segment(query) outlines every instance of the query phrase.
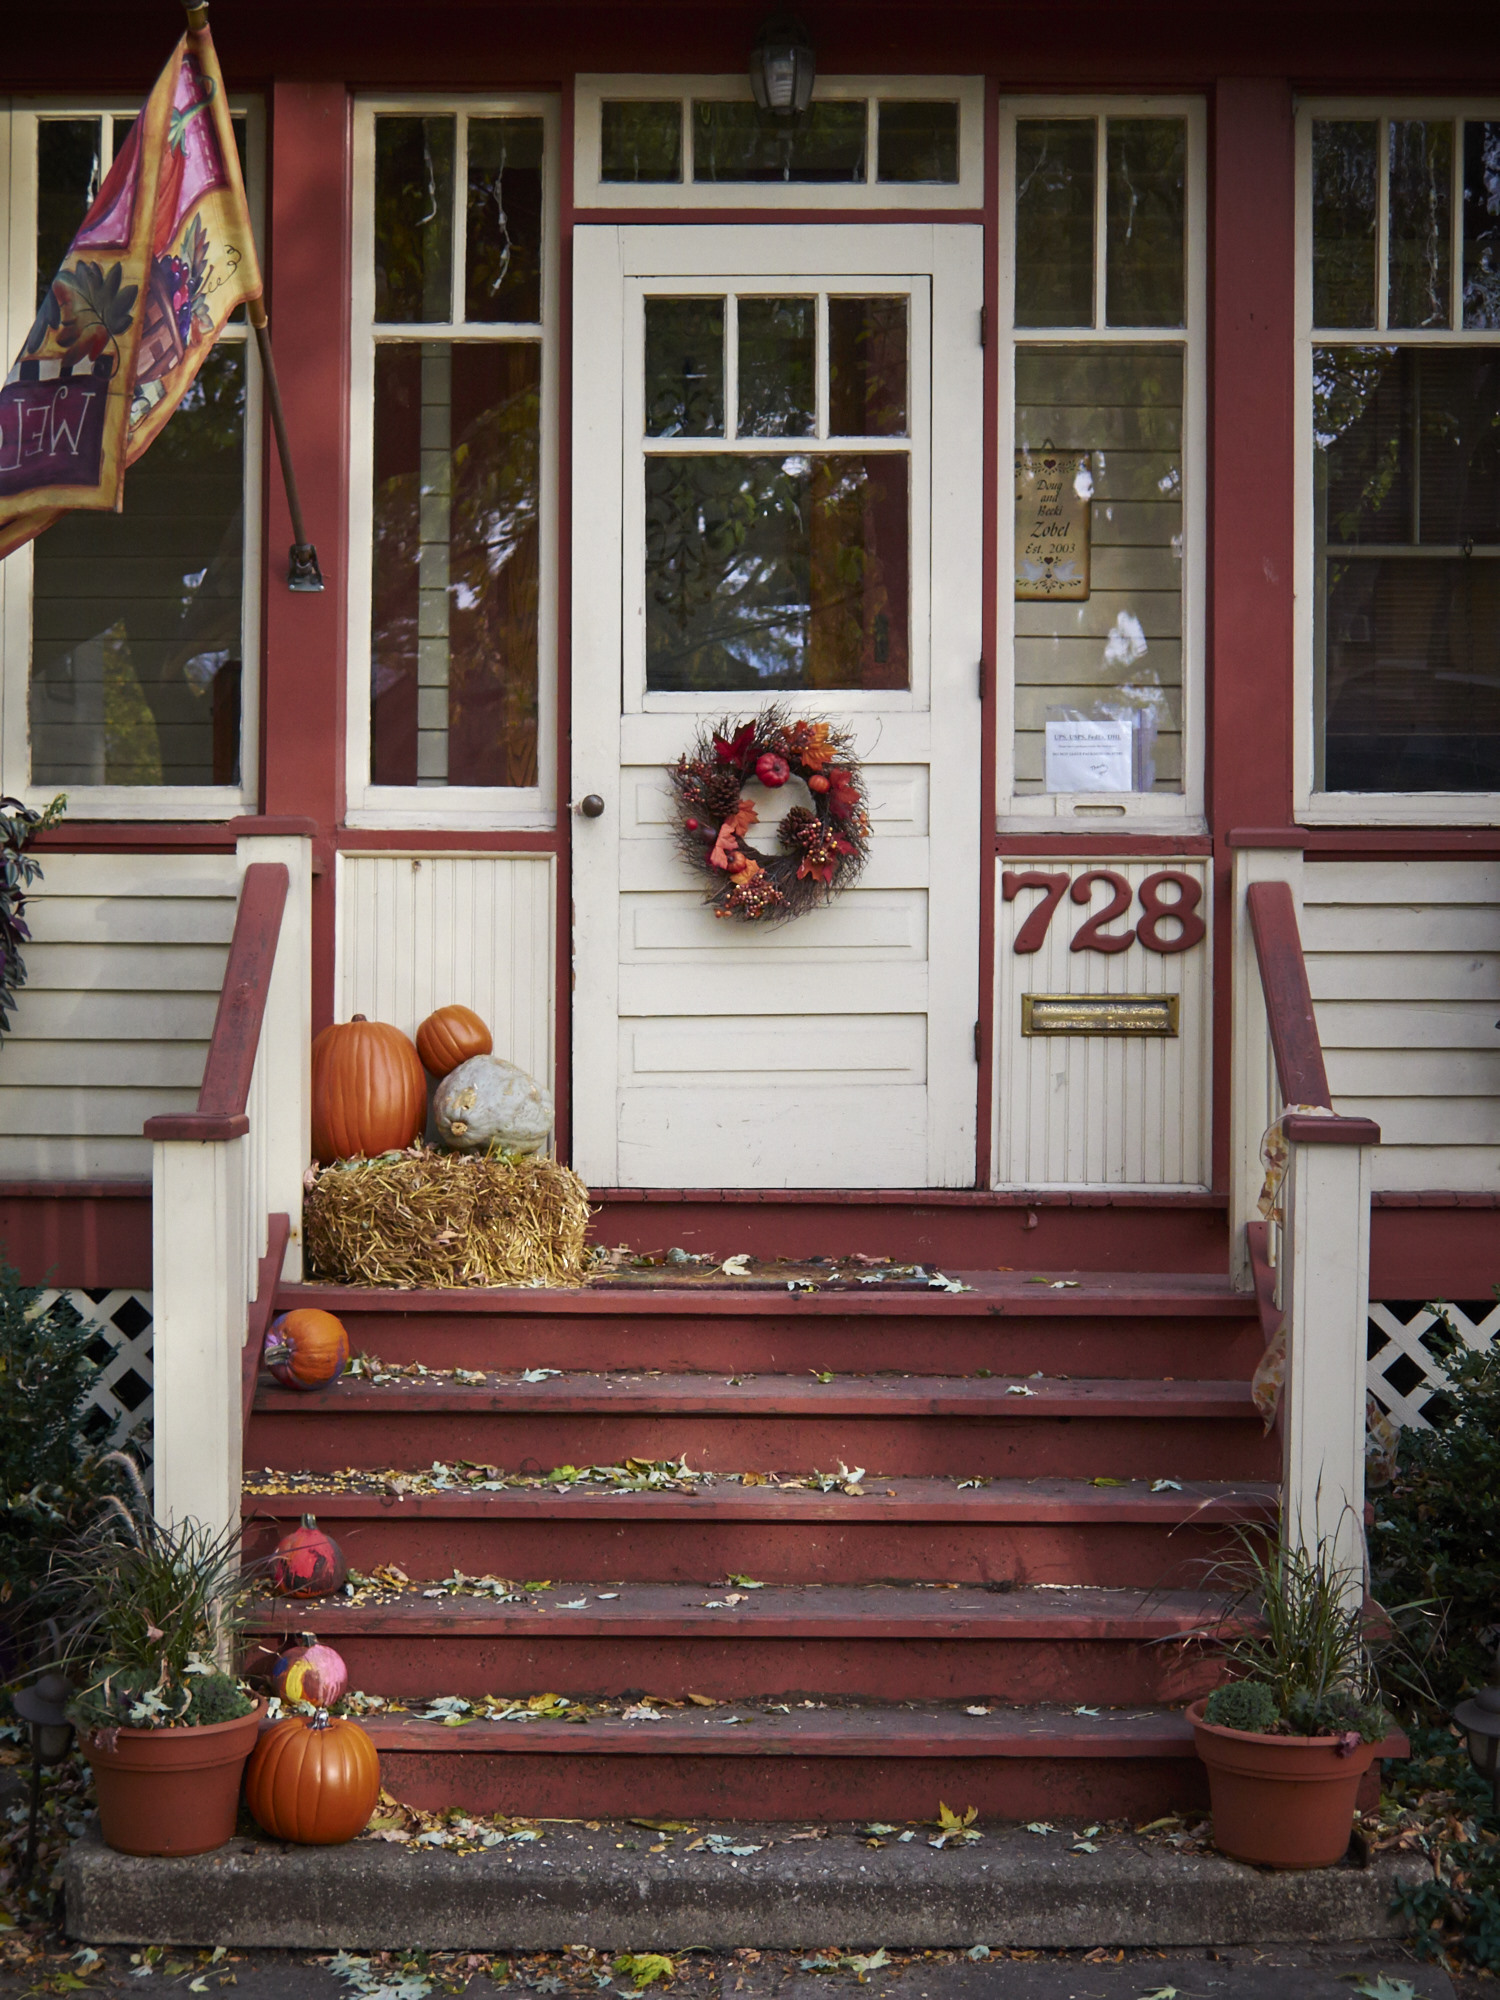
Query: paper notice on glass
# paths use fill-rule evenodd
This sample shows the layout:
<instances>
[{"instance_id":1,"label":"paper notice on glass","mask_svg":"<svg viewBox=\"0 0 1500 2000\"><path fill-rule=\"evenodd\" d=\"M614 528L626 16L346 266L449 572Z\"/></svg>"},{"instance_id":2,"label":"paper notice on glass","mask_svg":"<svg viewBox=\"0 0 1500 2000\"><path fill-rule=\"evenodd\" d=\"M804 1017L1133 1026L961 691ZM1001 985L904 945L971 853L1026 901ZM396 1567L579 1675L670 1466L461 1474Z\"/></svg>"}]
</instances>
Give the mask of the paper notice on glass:
<instances>
[{"instance_id":1,"label":"paper notice on glass","mask_svg":"<svg viewBox=\"0 0 1500 2000\"><path fill-rule=\"evenodd\" d=\"M1133 791L1133 728L1129 718L1045 721L1045 786L1047 793L1096 793Z\"/></svg>"}]
</instances>

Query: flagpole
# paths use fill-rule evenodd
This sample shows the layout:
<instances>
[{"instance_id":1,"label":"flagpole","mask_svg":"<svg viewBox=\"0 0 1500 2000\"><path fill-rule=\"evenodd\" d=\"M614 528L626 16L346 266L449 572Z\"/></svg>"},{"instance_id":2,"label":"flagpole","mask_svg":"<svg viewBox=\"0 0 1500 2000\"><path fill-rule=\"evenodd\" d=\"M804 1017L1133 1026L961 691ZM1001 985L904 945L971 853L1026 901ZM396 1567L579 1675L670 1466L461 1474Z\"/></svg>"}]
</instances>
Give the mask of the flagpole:
<instances>
[{"instance_id":1,"label":"flagpole","mask_svg":"<svg viewBox=\"0 0 1500 2000\"><path fill-rule=\"evenodd\" d=\"M288 588L296 592L320 592L325 586L316 551L306 532L269 332L268 318L262 297L246 301L248 319L255 336L294 536L288 559ZM208 0L183 0L190 34L205 33L208 21Z\"/></svg>"}]
</instances>

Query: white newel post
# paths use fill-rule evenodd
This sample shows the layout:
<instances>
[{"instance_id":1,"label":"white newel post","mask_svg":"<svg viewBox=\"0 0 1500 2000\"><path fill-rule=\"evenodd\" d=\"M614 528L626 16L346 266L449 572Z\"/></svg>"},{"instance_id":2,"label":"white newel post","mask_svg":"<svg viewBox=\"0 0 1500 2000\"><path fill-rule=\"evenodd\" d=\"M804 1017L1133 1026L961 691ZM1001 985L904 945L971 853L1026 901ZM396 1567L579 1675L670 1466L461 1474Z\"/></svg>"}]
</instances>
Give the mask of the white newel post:
<instances>
[{"instance_id":1,"label":"white newel post","mask_svg":"<svg viewBox=\"0 0 1500 2000\"><path fill-rule=\"evenodd\" d=\"M1311 1548L1322 1537L1332 1540L1340 1562L1363 1576L1367 1310L1372 1144L1293 1141L1283 1190L1282 1297L1287 1316L1288 1350L1283 1409L1283 1495L1287 1536Z\"/></svg>"},{"instance_id":2,"label":"white newel post","mask_svg":"<svg viewBox=\"0 0 1500 2000\"><path fill-rule=\"evenodd\" d=\"M1238 1291L1253 1291L1245 1228L1260 1217L1258 1203L1265 1175L1260 1158L1261 1139L1281 1108L1259 968L1248 912L1247 891L1254 881L1281 880L1289 884L1301 921L1303 858L1300 847L1236 846L1233 857L1231 965L1232 969L1230 1223L1231 1282Z\"/></svg>"},{"instance_id":3,"label":"white newel post","mask_svg":"<svg viewBox=\"0 0 1500 2000\"><path fill-rule=\"evenodd\" d=\"M266 1215L285 1212L292 1224L281 1274L290 1283L302 1277L301 1203L303 1174L310 1157L311 953L312 841L305 836L277 835L243 837L236 845L241 874L254 862L283 862L289 870L290 882L277 954L263 1023L255 1100L261 1111L265 1211L252 1224L258 1260L266 1251Z\"/></svg>"}]
</instances>

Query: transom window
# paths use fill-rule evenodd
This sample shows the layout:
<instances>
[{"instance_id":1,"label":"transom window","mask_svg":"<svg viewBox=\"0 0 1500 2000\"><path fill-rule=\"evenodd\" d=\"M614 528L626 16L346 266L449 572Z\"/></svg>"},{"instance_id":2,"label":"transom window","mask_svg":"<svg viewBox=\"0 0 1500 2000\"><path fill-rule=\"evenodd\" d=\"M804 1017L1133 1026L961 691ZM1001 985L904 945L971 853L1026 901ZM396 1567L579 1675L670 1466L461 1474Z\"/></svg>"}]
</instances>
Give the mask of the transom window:
<instances>
[{"instance_id":1,"label":"transom window","mask_svg":"<svg viewBox=\"0 0 1500 2000\"><path fill-rule=\"evenodd\" d=\"M1311 791L1387 798L1500 791L1500 114L1462 115L1452 107L1355 105L1305 110L1301 132L1304 214L1309 217L1304 394L1311 476Z\"/></svg>"}]
</instances>

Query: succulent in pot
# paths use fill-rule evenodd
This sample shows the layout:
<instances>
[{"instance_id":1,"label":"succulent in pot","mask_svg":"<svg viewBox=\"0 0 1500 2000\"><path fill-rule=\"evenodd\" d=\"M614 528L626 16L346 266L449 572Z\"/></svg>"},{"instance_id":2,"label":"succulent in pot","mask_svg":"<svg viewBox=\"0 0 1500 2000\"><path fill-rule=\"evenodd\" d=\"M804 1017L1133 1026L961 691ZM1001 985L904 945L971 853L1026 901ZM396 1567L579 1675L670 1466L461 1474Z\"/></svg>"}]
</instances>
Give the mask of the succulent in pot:
<instances>
[{"instance_id":1,"label":"succulent in pot","mask_svg":"<svg viewBox=\"0 0 1500 2000\"><path fill-rule=\"evenodd\" d=\"M139 1855L189 1855L222 1846L233 1834L241 1776L265 1707L226 1669L244 1619L250 1584L241 1562L239 1529L215 1530L193 1519L158 1523L133 1460L114 1452L100 1462L118 1473L122 1491L107 1498L95 1519L60 1549L51 1565L50 1591L62 1614L62 1656L76 1693L68 1709L95 1777L102 1836L113 1848Z\"/></svg>"}]
</instances>

